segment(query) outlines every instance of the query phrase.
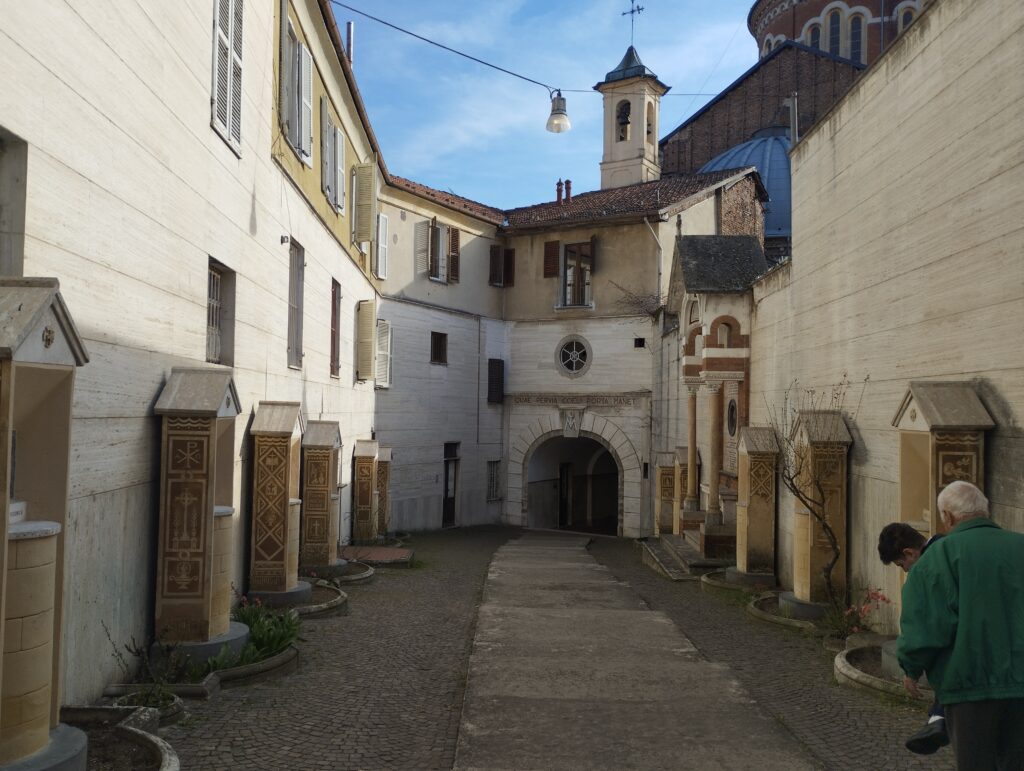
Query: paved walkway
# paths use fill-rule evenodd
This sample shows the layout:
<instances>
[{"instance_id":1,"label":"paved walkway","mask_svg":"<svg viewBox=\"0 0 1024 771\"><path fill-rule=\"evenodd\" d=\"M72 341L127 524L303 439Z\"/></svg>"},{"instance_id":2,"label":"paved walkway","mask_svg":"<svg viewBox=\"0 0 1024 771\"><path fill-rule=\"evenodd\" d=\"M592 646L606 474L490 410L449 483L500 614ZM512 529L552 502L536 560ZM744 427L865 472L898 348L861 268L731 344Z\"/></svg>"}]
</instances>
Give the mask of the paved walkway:
<instances>
[{"instance_id":1,"label":"paved walkway","mask_svg":"<svg viewBox=\"0 0 1024 771\"><path fill-rule=\"evenodd\" d=\"M814 640L752 620L740 607L704 593L693 583L671 583L645 568L632 541L596 538L587 550L558 570L567 575L565 586L543 589L542 566L512 576L503 550L484 596L489 565L497 549L523 531L495 528L458 529L412 536L418 567L378 570L372 584L347 587L352 615L304 623L301 671L260 684L229 690L207 703L189 703L192 719L165 732L188 770L447 769L454 767L463 714L459 763L467 767L484 742L501 738L500 726L479 707L481 698L493 698L523 735L552 744L551 758L568 757L560 741L582 743L582 726L589 721L593 742L617 727L598 713L552 713L556 692L622 717L615 695L650 718L615 751L645 753L646 742L676 746L675 768L744 768L746 763L762 766L759 749L704 764L687 755L694 740L712 731L708 754L720 751L734 710L765 733L771 747L792 752L794 736L824 769L952 769L950 750L919 759L904 750L901 740L922 724L923 711L833 684L830 658ZM646 669L635 670L620 646L639 647L664 676L661 685ZM522 659L523 666L502 676L488 650ZM597 618L617 614L633 621L597 636ZM533 598L529 609L507 605L502 613L494 603L528 591ZM537 689L516 712L510 700L524 697L515 677ZM666 709L650 709L634 695L647 688ZM550 662L550 683L531 674L529 665ZM697 681L721 683L720 693L691 687ZM471 660L474 667L465 711L466 679ZM596 604L602 594L619 606L603 608ZM715 712L722 700L736 708ZM691 702L683 696L702 690Z\"/></svg>"},{"instance_id":2,"label":"paved walkway","mask_svg":"<svg viewBox=\"0 0 1024 771\"><path fill-rule=\"evenodd\" d=\"M470 667L469 685L461 727L456 767L466 769L690 768L795 771L817 767L801 745L756 706L724 665L707 662L665 614L650 610L628 584L619 582L586 551L587 537L529 534L500 548L491 564Z\"/></svg>"}]
</instances>

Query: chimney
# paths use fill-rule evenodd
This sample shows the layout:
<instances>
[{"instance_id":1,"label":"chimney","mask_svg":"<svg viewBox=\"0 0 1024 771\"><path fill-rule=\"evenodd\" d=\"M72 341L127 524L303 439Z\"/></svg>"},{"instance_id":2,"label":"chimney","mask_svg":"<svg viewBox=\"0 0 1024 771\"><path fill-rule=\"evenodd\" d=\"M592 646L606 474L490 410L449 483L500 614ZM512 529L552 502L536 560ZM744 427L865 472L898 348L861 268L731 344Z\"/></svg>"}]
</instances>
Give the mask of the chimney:
<instances>
[{"instance_id":1,"label":"chimney","mask_svg":"<svg viewBox=\"0 0 1024 771\"><path fill-rule=\"evenodd\" d=\"M563 183L561 179L559 179L556 184L556 203L561 204L563 199Z\"/></svg>"},{"instance_id":2,"label":"chimney","mask_svg":"<svg viewBox=\"0 0 1024 771\"><path fill-rule=\"evenodd\" d=\"M568 203L571 201L571 180L567 179L565 181L565 202Z\"/></svg>"},{"instance_id":3,"label":"chimney","mask_svg":"<svg viewBox=\"0 0 1024 771\"><path fill-rule=\"evenodd\" d=\"M354 22L348 21L346 24L346 49L347 57L351 65L354 64Z\"/></svg>"}]
</instances>

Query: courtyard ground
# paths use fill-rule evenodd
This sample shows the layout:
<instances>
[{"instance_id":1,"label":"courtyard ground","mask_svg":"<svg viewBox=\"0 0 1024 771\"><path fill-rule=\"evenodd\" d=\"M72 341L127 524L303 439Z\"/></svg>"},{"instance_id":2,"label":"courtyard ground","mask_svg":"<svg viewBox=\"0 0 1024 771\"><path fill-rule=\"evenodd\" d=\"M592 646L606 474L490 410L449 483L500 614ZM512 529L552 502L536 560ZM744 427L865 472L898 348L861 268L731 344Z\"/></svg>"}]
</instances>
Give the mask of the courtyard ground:
<instances>
[{"instance_id":1,"label":"courtyard ground","mask_svg":"<svg viewBox=\"0 0 1024 771\"><path fill-rule=\"evenodd\" d=\"M479 606L492 557L503 544L524 534L518 529L486 527L413 535L417 566L409 569L379 569L373 583L348 587L351 615L305 622L302 634L300 671L270 681L225 691L209 703L190 702L191 718L165 733L179 754L184 769L301 769L453 768ZM692 643L692 658L736 681L754 703L748 707L773 725L816 764L828 769L880 769L953 768L948 748L926 759L910 755L902 746L903 739L923 724L921 709L834 685L830 658L818 641L751 619L740 606L702 593L696 583L670 583L643 566L634 544L627 540L598 538L589 545L588 553L618 581L612 592L659 613L674 624L673 634ZM720 694L710 691L679 694L679 699L712 704ZM486 609L477 649L483 650L487 639ZM673 676L667 667L659 691L673 687ZM749 752L736 755L736 768L750 765ZM517 757L508 757L506 767L524 767ZM597 720L589 729L598 737L604 728ZM554 735L566 729L556 721L550 728ZM651 639L652 662L660 655ZM471 699L468 713L481 705Z\"/></svg>"}]
</instances>

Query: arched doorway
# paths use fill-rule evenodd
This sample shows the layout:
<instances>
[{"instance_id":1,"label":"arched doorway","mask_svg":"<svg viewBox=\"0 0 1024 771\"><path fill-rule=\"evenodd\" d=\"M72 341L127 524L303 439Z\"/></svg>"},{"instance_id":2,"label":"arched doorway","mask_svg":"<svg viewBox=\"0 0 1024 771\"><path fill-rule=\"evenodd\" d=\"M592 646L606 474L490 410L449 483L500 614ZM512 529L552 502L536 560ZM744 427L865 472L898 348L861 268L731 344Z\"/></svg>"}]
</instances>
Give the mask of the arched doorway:
<instances>
[{"instance_id":1,"label":"arched doorway","mask_svg":"<svg viewBox=\"0 0 1024 771\"><path fill-rule=\"evenodd\" d=\"M527 472L528 527L559 529L614 535L619 533L619 505L620 483L619 464L606 447L594 439L584 437L572 438L553 436L537 446L529 457Z\"/></svg>"}]
</instances>

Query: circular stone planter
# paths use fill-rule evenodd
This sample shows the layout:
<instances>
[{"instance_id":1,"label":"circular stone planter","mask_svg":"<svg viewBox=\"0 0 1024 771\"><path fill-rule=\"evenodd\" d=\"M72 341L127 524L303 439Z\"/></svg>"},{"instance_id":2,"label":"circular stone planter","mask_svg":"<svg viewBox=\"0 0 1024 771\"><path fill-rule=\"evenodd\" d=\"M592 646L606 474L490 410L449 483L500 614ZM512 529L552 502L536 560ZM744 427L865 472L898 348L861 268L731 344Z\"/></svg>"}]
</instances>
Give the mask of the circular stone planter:
<instances>
[{"instance_id":1,"label":"circular stone planter","mask_svg":"<svg viewBox=\"0 0 1024 771\"><path fill-rule=\"evenodd\" d=\"M175 724L189 714L185 710L183 699L176 694L168 692L171 701L165 706L157 707L146 704L140 704L139 700L142 696L144 686L140 686L136 689L114 699L113 706L118 707L147 708L156 709L159 714L159 726L164 727Z\"/></svg>"},{"instance_id":2,"label":"circular stone planter","mask_svg":"<svg viewBox=\"0 0 1024 771\"><path fill-rule=\"evenodd\" d=\"M314 595L319 588L335 595L330 600L318 602L303 606L294 607L295 612L303 619L311 619L348 614L348 596L341 590L328 580L308 579L314 583Z\"/></svg>"},{"instance_id":3,"label":"circular stone planter","mask_svg":"<svg viewBox=\"0 0 1024 771\"><path fill-rule=\"evenodd\" d=\"M825 635L822 639L823 646L825 650L835 653L845 650L847 643L846 639L847 638L829 635Z\"/></svg>"},{"instance_id":4,"label":"circular stone planter","mask_svg":"<svg viewBox=\"0 0 1024 771\"><path fill-rule=\"evenodd\" d=\"M864 646L841 651L836 656L834 662L834 674L839 683L853 687L885 693L889 695L927 703L934 701L934 695L932 691L922 688L922 699L916 699L910 695L900 683L872 674L881 670L881 648L877 646Z\"/></svg>"},{"instance_id":5,"label":"circular stone planter","mask_svg":"<svg viewBox=\"0 0 1024 771\"><path fill-rule=\"evenodd\" d=\"M256 682L270 677L294 672L299 666L299 650L292 644L282 652L261 661L246 665L215 671L222 689L231 688Z\"/></svg>"},{"instance_id":6,"label":"circular stone planter","mask_svg":"<svg viewBox=\"0 0 1024 771\"><path fill-rule=\"evenodd\" d=\"M778 595L772 592L756 596L746 607L748 613L758 619L773 624L817 636L822 634L822 630L812 622L783 616L779 612Z\"/></svg>"},{"instance_id":7,"label":"circular stone planter","mask_svg":"<svg viewBox=\"0 0 1024 771\"><path fill-rule=\"evenodd\" d=\"M347 566L345 573L337 576L332 579L335 583L352 584L364 583L370 581L376 572L372 566L360 562L350 561Z\"/></svg>"},{"instance_id":8,"label":"circular stone planter","mask_svg":"<svg viewBox=\"0 0 1024 771\"><path fill-rule=\"evenodd\" d=\"M735 597L751 590L752 587L732 582L728 580L726 571L722 570L702 574L700 578L701 587L702 591L712 593L724 594L731 597Z\"/></svg>"},{"instance_id":9,"label":"circular stone planter","mask_svg":"<svg viewBox=\"0 0 1024 771\"><path fill-rule=\"evenodd\" d=\"M61 707L61 721L85 731L94 737L110 733L115 739L139 748L149 762L145 767L165 771L179 771L180 765L177 754L169 744L154 734L158 723L157 710L143 707L96 706L92 707ZM99 749L90 743L90 754Z\"/></svg>"}]
</instances>

